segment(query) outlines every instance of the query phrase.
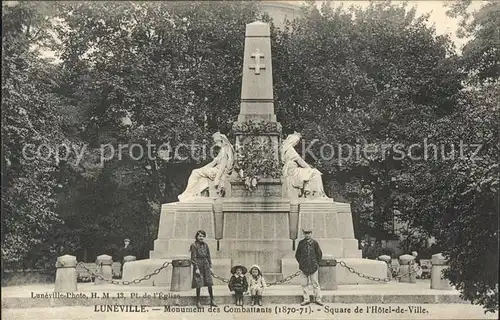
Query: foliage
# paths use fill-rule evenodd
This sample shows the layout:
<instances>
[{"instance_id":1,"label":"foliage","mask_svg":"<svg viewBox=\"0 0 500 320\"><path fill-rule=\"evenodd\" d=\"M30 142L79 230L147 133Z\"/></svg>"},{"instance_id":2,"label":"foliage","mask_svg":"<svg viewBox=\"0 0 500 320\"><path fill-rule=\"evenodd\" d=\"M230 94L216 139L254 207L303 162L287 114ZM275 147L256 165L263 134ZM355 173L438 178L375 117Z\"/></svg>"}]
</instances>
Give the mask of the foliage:
<instances>
[{"instance_id":1,"label":"foliage","mask_svg":"<svg viewBox=\"0 0 500 320\"><path fill-rule=\"evenodd\" d=\"M498 156L500 149L498 144L499 112L500 86L498 82L480 90L464 93L464 100L461 104L462 111L449 120L448 126L443 126L447 134L458 139L467 139L480 145L480 151L474 158L469 155L478 148L470 148L467 153L469 157L462 157L447 163L441 163L435 174L435 187L432 199L439 217L436 227L436 238L443 249L443 253L450 258L450 268L447 276L467 300L482 305L489 311L493 312L498 309L498 245L499 179Z\"/></svg>"},{"instance_id":2,"label":"foliage","mask_svg":"<svg viewBox=\"0 0 500 320\"><path fill-rule=\"evenodd\" d=\"M356 231L358 239L367 233L379 239L388 239L396 226L394 221L404 226L407 234L401 234L403 250L409 251L421 246L421 241L434 234L439 245L450 258L450 278L470 301L484 305L489 311L498 307L498 214L498 168L494 154L498 155L498 97L493 95L499 88L490 82L498 65L496 44L498 30L495 15L497 4L490 3L474 17L475 25L471 42L464 49L463 57L456 55L448 38L435 36L435 31L425 25L426 17L415 17L415 11L379 1L365 9L331 9L327 4L320 10L310 6L305 19L291 24L291 29L279 34L278 46L274 46L277 94L278 114L286 130L299 129L309 141L319 139L303 156L343 187L343 196L349 200L353 199L353 215L361 219ZM460 144L483 144L480 160L471 160L472 149L465 150L466 156L461 158ZM371 146L376 148L374 152L349 153L347 146L363 148ZM463 84L476 85L468 91L463 89Z\"/></svg>"},{"instance_id":3,"label":"foliage","mask_svg":"<svg viewBox=\"0 0 500 320\"><path fill-rule=\"evenodd\" d=\"M407 10L404 5L398 6L385 2L375 2L365 9L338 7L334 9L327 4L319 10L314 7L309 8L305 19L290 24L290 29L277 34L279 44L273 48L278 117L286 130L299 129L306 140L303 156L323 173L340 184L345 198L353 203L353 214L362 219L356 232L358 239L368 233L381 240L393 236L395 215L400 212L403 217L413 210L419 187L413 183L413 174L418 174L421 162L416 162L406 156L407 149L399 153L393 148L398 145L406 148L415 143L422 143L438 119L453 112L463 76L456 68L456 59L449 39L435 35L435 30L426 26L426 16L417 17L414 9ZM433 225L432 221L424 221L423 229L430 233Z\"/></svg>"},{"instance_id":4,"label":"foliage","mask_svg":"<svg viewBox=\"0 0 500 320\"><path fill-rule=\"evenodd\" d=\"M258 13L255 4L250 2L179 2L70 2L62 5L57 33L61 43L58 52L62 60L65 89L63 93L70 109L67 113L79 115L79 126L71 125L73 137L87 146L87 152L79 166L67 167L63 176L70 180L67 188L60 193L60 210L71 227L61 231L61 237L98 254L115 251L124 237L129 237L138 248L139 258L147 256L157 234L158 215L162 203L175 201L184 188L190 172L209 160L203 150L208 139L216 131L228 131L238 112L239 93L245 24L253 21ZM106 146L106 152L114 149L114 156L102 163L101 146ZM159 147L168 143L167 156L159 155ZM190 148L197 154L182 159ZM119 145L126 146L120 152Z\"/></svg>"},{"instance_id":5,"label":"foliage","mask_svg":"<svg viewBox=\"0 0 500 320\"><path fill-rule=\"evenodd\" d=\"M268 122L264 120L250 120L245 122L234 122L232 129L233 133L239 136L237 143L237 156L235 168L244 183L247 190L252 191L256 188L259 181L263 178L280 178L280 167L278 153L280 147L276 144L278 135L281 133L281 125L276 122ZM276 141L271 137L275 135Z\"/></svg>"},{"instance_id":6,"label":"foliage","mask_svg":"<svg viewBox=\"0 0 500 320\"><path fill-rule=\"evenodd\" d=\"M361 248L362 250L362 254L363 258L365 258L375 260L380 256L383 255L387 255L393 258L397 258L398 257L397 253L399 253L398 251L392 248L383 247L381 243L380 242L376 242L374 243L368 243Z\"/></svg>"},{"instance_id":7,"label":"foliage","mask_svg":"<svg viewBox=\"0 0 500 320\"><path fill-rule=\"evenodd\" d=\"M499 147L498 143L500 84L500 62L499 23L500 3L496 1L485 1L474 11L470 10L471 1L456 1L449 4L449 15L460 19L461 36L467 38L459 64L468 74L466 82L470 88L462 93L458 112L442 124L440 134L445 135L455 140L469 141L480 146L479 152L472 158L471 153L476 152L477 146L466 150L468 157L460 157L453 161L437 164L433 175L436 187L433 191L433 203L439 216L436 233L438 244L443 247L443 252L450 260L450 268L446 275L468 301L485 306L486 311L498 311L498 250L499 174L498 161ZM441 190L445 186L446 193Z\"/></svg>"},{"instance_id":8,"label":"foliage","mask_svg":"<svg viewBox=\"0 0 500 320\"><path fill-rule=\"evenodd\" d=\"M268 122L264 120L251 120L244 122L234 122L232 129L234 133L258 135L258 134L271 133L277 134L281 133L282 129L280 123L274 122Z\"/></svg>"},{"instance_id":9,"label":"foliage","mask_svg":"<svg viewBox=\"0 0 500 320\"><path fill-rule=\"evenodd\" d=\"M259 181L263 178L279 178L280 174L280 166L278 162L277 152L278 148L274 147L271 137L267 136L250 136L242 138L241 145L238 146L235 168L241 178L244 182L247 190L252 191L256 188Z\"/></svg>"},{"instance_id":10,"label":"foliage","mask_svg":"<svg viewBox=\"0 0 500 320\"><path fill-rule=\"evenodd\" d=\"M2 258L8 262L20 262L25 259L37 260L40 254L50 258L82 248L112 255L123 237L131 237L141 257L146 257L156 233L160 203L174 201L183 188L191 171L209 159L183 161L178 157L159 157L159 145L169 142L172 150L181 145L194 145L193 150L203 152L203 146L214 131L228 132L238 112L245 25L260 15L254 2L82 2L46 3L20 2L14 7L3 5L2 130L4 145L2 152ZM378 239L395 238L396 223L404 226L403 245L406 251L414 249L422 239L434 234L443 253L451 259L448 276L466 298L491 310L498 306L498 215L498 141L498 74L498 2L491 1L468 17L466 1L451 8L463 20L464 35L472 37L459 57L449 40L427 25L427 16L416 17L416 10L383 2L375 2L365 9L356 8L306 7L303 19L291 22L284 31L272 27L273 71L277 115L286 131L300 130L308 143L317 138L315 145L303 149L307 161L323 172L324 184L352 205L358 239L367 234ZM262 156L274 149L252 137L244 146L248 156L236 161L251 189L262 172L272 176L280 169ZM22 155L23 144L64 143L84 148L81 160L74 153L65 161L26 160ZM457 156L460 142L482 144L479 161ZM63 63L53 65L39 58L39 47L54 46ZM434 158L423 160L429 150L423 141L439 146ZM268 130L264 124L254 124L244 130L253 133ZM103 162L101 146L115 152ZM50 33L55 32L60 43L55 47ZM358 146L349 157L347 146ZM376 247L364 253L378 256ZM357 152L372 147L379 149L374 152ZM407 147L417 144L410 154ZM396 150L385 146L404 146Z\"/></svg>"},{"instance_id":11,"label":"foliage","mask_svg":"<svg viewBox=\"0 0 500 320\"><path fill-rule=\"evenodd\" d=\"M2 75L2 113L1 128L3 144L2 149L2 261L14 267L20 267L26 257L36 246L50 237L50 230L61 221L55 212L56 202L54 190L58 186L54 174L58 167L53 155L48 154L47 148L42 148L42 157L36 157L36 147L45 144L53 148L56 144L62 140L58 110L60 102L56 94L58 77L57 69L39 57L37 48L51 43L44 9L50 11L51 4L39 6L35 4L22 2L17 5L2 3L2 48L3 52Z\"/></svg>"},{"instance_id":12,"label":"foliage","mask_svg":"<svg viewBox=\"0 0 500 320\"><path fill-rule=\"evenodd\" d=\"M470 81L477 83L495 81L500 77L500 30L498 27L500 24L500 2L493 0L483 1L478 9L471 12L470 6L474 2L471 0L452 1L448 5L448 15L460 19L460 28L457 34L462 38L470 38L462 50L463 56L461 60L461 66L471 73Z\"/></svg>"}]
</instances>

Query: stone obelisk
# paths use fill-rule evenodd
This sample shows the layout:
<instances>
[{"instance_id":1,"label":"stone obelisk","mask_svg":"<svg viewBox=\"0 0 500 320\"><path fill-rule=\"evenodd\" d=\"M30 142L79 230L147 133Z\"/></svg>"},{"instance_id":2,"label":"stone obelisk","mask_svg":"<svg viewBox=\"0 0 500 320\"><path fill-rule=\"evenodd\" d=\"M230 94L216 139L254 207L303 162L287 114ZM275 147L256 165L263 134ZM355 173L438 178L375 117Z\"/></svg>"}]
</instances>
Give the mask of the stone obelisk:
<instances>
[{"instance_id":1,"label":"stone obelisk","mask_svg":"<svg viewBox=\"0 0 500 320\"><path fill-rule=\"evenodd\" d=\"M240 113L237 120L233 126L233 132L236 138L236 150L241 156L249 161L253 158L267 159L275 164L276 170L263 169L258 174L260 179L257 189L252 193L246 192L241 182L233 182L231 195L237 197L241 196L248 197L270 196L281 197L282 193L281 181L279 177L279 169L280 165L279 148L281 132L281 125L276 120L274 108L271 45L269 24L257 21L246 25L241 95ZM260 151L255 150L259 146L267 146ZM274 176L270 175L270 171L274 172Z\"/></svg>"},{"instance_id":2,"label":"stone obelisk","mask_svg":"<svg viewBox=\"0 0 500 320\"><path fill-rule=\"evenodd\" d=\"M245 122L249 120L264 120L270 122L276 122L276 115L274 114L273 93L272 63L271 58L271 52L270 31L269 24L258 21L246 25L246 28L241 96L241 102L240 113L238 117L238 122Z\"/></svg>"}]
</instances>

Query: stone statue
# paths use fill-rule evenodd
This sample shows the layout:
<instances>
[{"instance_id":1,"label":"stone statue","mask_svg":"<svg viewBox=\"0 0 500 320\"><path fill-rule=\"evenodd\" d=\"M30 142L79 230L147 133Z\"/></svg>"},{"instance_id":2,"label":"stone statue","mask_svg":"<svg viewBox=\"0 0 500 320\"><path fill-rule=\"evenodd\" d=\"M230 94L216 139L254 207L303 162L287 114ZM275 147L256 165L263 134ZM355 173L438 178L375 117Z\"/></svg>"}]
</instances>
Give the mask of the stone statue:
<instances>
[{"instance_id":1,"label":"stone statue","mask_svg":"<svg viewBox=\"0 0 500 320\"><path fill-rule=\"evenodd\" d=\"M311 168L300 156L295 150L294 148L301 139L301 134L296 132L291 134L283 141L281 153L281 157L284 164L282 172L284 182L287 191L288 197L292 198L303 197L327 198L323 188L322 178L321 177L322 173L316 169Z\"/></svg>"},{"instance_id":2,"label":"stone statue","mask_svg":"<svg viewBox=\"0 0 500 320\"><path fill-rule=\"evenodd\" d=\"M201 168L193 170L188 180L187 186L184 192L178 196L180 202L203 196L202 192L206 190L211 186L216 187L217 193L222 194L224 190L223 183L226 178L231 175L233 168L235 152L233 147L225 135L218 132L213 135L214 143L221 148L217 156L213 161Z\"/></svg>"}]
</instances>

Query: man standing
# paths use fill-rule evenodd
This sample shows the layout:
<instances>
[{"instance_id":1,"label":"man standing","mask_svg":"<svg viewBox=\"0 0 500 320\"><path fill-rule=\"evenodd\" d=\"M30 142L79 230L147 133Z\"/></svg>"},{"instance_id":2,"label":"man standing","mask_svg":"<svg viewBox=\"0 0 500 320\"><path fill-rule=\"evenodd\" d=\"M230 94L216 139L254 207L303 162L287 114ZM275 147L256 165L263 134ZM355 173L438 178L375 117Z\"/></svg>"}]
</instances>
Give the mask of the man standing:
<instances>
[{"instance_id":1,"label":"man standing","mask_svg":"<svg viewBox=\"0 0 500 320\"><path fill-rule=\"evenodd\" d=\"M133 255L135 256L133 248L130 244L131 240L127 238L125 239L124 240L124 245L120 250L120 254L119 252L121 265L120 268L120 272L123 276L123 269L124 261L124 257L131 255Z\"/></svg>"},{"instance_id":2,"label":"man standing","mask_svg":"<svg viewBox=\"0 0 500 320\"><path fill-rule=\"evenodd\" d=\"M318 273L319 263L322 258L322 252L318 243L316 240L312 239L312 229L303 229L304 238L300 241L296 250L296 259L299 265L299 269L302 271L303 279L302 287L303 289L303 299L302 306L310 304L309 297L309 286L312 285L315 298L315 303L321 306L323 305L321 301L321 291L318 279Z\"/></svg>"}]
</instances>

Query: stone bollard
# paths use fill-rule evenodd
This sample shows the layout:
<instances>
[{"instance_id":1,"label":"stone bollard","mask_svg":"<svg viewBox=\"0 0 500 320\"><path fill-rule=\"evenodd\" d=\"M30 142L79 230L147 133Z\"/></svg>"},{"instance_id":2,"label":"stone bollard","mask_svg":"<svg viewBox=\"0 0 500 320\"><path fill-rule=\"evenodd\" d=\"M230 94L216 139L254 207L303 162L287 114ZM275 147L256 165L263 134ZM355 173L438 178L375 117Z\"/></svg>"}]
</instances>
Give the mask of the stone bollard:
<instances>
[{"instance_id":1,"label":"stone bollard","mask_svg":"<svg viewBox=\"0 0 500 320\"><path fill-rule=\"evenodd\" d=\"M385 262L387 265L387 278L392 279L392 260L390 256L386 255L382 255L378 257L378 260Z\"/></svg>"},{"instance_id":2,"label":"stone bollard","mask_svg":"<svg viewBox=\"0 0 500 320\"><path fill-rule=\"evenodd\" d=\"M414 272L411 272L415 269L413 269L413 265L415 261L415 257L411 255L406 254L399 257L400 268L399 269L399 275L403 275L403 276L399 278L399 282L412 283L416 283L416 276Z\"/></svg>"},{"instance_id":3,"label":"stone bollard","mask_svg":"<svg viewBox=\"0 0 500 320\"><path fill-rule=\"evenodd\" d=\"M174 292L187 291L191 289L191 283L192 279L191 270L191 262L187 255L176 256L172 261L172 265L173 269L172 271L171 286L171 291Z\"/></svg>"},{"instance_id":4,"label":"stone bollard","mask_svg":"<svg viewBox=\"0 0 500 320\"><path fill-rule=\"evenodd\" d=\"M112 267L113 261L111 256L104 254L99 256L98 255L96 262L100 267L99 268L98 274L102 275L105 279L112 279ZM96 277L95 282L96 286L98 284L107 283L97 277Z\"/></svg>"},{"instance_id":5,"label":"stone bollard","mask_svg":"<svg viewBox=\"0 0 500 320\"><path fill-rule=\"evenodd\" d=\"M75 256L68 255L64 255L57 258L56 266L57 270L56 272L55 287L54 292L72 292L77 291L77 280L76 269L77 261Z\"/></svg>"},{"instance_id":6,"label":"stone bollard","mask_svg":"<svg viewBox=\"0 0 500 320\"><path fill-rule=\"evenodd\" d=\"M323 255L323 257L319 264L318 279L322 290L338 290L337 283L337 272L336 268L337 262L332 255Z\"/></svg>"},{"instance_id":7,"label":"stone bollard","mask_svg":"<svg viewBox=\"0 0 500 320\"><path fill-rule=\"evenodd\" d=\"M433 254L431 260L432 265L431 270L431 281L430 288L438 290L454 290L449 281L449 280L444 278L441 272L449 267L446 264L447 261L445 257L441 254L443 253Z\"/></svg>"}]
</instances>

